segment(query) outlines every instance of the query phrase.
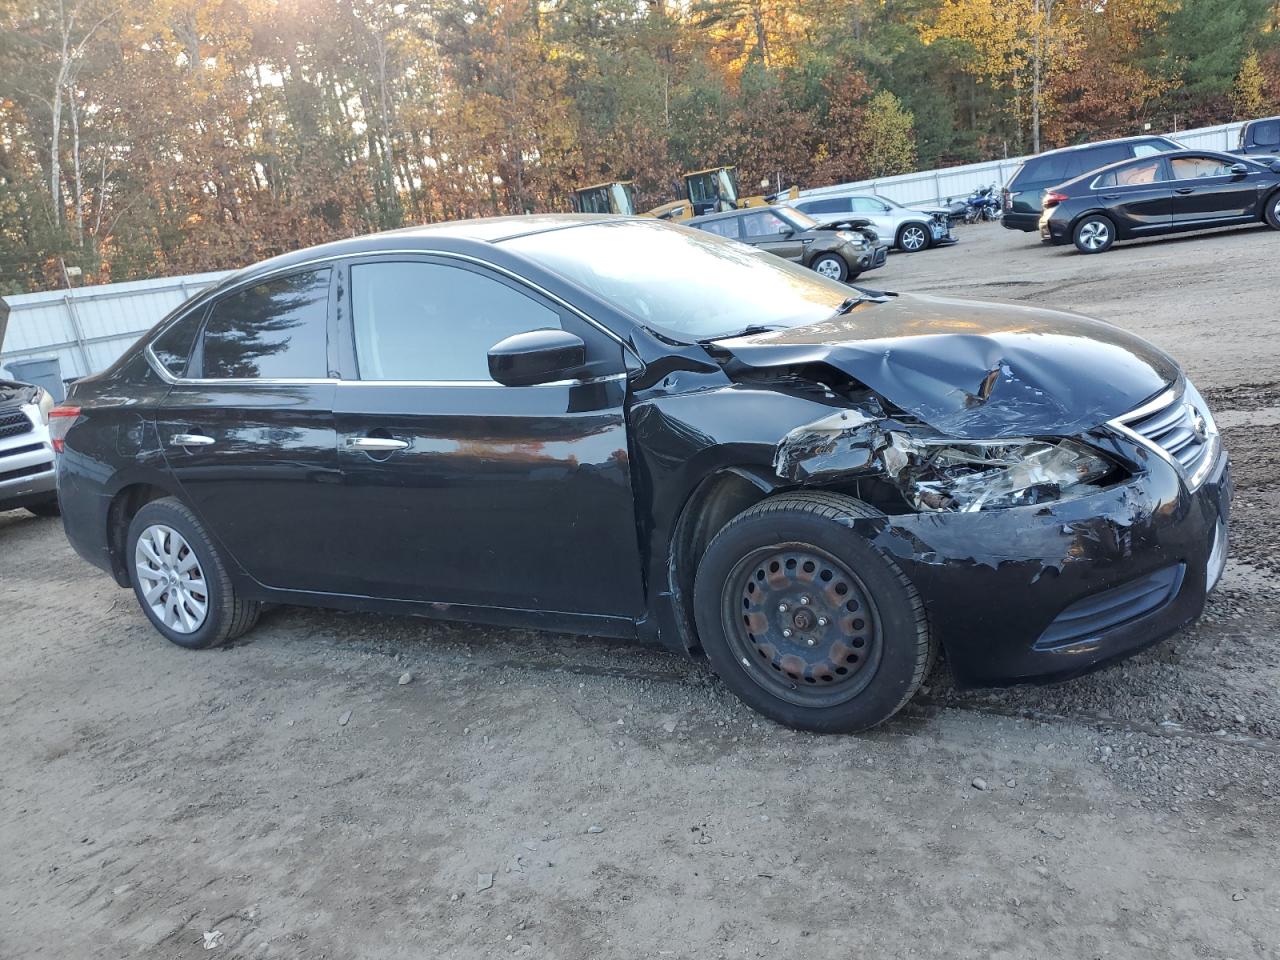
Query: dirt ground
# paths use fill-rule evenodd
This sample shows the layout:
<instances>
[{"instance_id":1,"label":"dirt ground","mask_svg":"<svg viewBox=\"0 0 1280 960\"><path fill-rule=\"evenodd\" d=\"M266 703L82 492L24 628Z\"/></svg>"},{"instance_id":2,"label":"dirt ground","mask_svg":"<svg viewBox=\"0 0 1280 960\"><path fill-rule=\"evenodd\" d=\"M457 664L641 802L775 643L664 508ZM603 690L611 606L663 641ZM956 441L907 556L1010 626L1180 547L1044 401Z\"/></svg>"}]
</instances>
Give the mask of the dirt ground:
<instances>
[{"instance_id":1,"label":"dirt ground","mask_svg":"<svg viewBox=\"0 0 1280 960\"><path fill-rule=\"evenodd\" d=\"M1200 624L1134 659L1065 686L955 693L942 666L900 718L864 737L817 737L781 729L742 708L704 668L653 649L529 632L468 628L411 619L278 609L234 648L196 654L166 643L148 626L131 597L70 552L58 522L0 513L0 957L717 958L721 957L1280 958L1280 546L1275 533L1280 515L1280 340L1275 334L1280 233L1256 230L1122 247L1097 258L1041 248L1032 237L985 225L962 229L957 247L892 259L867 281L891 289L944 291L1065 306L1121 323L1174 352L1214 405L1234 459L1237 494L1229 569Z\"/></svg>"}]
</instances>

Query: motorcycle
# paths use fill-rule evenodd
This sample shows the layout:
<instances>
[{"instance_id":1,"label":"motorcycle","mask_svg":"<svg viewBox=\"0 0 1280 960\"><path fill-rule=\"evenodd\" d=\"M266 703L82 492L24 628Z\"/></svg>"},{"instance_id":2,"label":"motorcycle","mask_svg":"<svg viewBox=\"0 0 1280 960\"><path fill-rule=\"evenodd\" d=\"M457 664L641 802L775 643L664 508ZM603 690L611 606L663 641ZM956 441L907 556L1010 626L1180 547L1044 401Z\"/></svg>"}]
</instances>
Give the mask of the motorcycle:
<instances>
[{"instance_id":1,"label":"motorcycle","mask_svg":"<svg viewBox=\"0 0 1280 960\"><path fill-rule=\"evenodd\" d=\"M996 188L994 184L986 187L975 189L965 201L964 222L970 224L982 221L993 221L999 219L1002 211L1000 198L996 194Z\"/></svg>"}]
</instances>

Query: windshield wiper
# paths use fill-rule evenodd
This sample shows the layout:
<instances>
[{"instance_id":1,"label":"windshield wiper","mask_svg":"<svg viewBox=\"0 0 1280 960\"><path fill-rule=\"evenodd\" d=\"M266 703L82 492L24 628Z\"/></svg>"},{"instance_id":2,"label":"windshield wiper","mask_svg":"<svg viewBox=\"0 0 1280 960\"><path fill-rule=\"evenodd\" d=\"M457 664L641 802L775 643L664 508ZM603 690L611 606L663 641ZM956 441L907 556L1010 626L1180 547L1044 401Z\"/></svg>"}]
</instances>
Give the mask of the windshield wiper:
<instances>
[{"instance_id":1,"label":"windshield wiper","mask_svg":"<svg viewBox=\"0 0 1280 960\"><path fill-rule=\"evenodd\" d=\"M748 336L781 330L788 329L788 325L782 324L751 324L739 330L698 339L698 343L707 343L744 336Z\"/></svg>"}]
</instances>

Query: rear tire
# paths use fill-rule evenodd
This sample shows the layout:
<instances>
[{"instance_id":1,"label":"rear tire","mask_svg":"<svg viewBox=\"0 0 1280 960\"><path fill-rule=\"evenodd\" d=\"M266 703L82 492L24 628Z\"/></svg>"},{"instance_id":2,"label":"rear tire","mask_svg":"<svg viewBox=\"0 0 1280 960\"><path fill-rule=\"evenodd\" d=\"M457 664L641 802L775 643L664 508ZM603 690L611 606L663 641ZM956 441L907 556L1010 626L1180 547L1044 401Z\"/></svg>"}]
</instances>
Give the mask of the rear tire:
<instances>
[{"instance_id":1,"label":"rear tire","mask_svg":"<svg viewBox=\"0 0 1280 960\"><path fill-rule=\"evenodd\" d=\"M1115 241L1115 225L1111 219L1101 214L1090 214L1081 219L1073 230L1073 242L1079 252L1087 254L1101 253L1109 250Z\"/></svg>"},{"instance_id":2,"label":"rear tire","mask_svg":"<svg viewBox=\"0 0 1280 960\"><path fill-rule=\"evenodd\" d=\"M835 254L825 253L814 259L810 266L812 270L830 279L845 283L849 278L849 270L847 262L841 257Z\"/></svg>"},{"instance_id":3,"label":"rear tire","mask_svg":"<svg viewBox=\"0 0 1280 960\"><path fill-rule=\"evenodd\" d=\"M896 246L905 252L912 253L919 252L928 248L931 244L930 233L928 228L922 224L914 223L909 223L903 225L898 231L896 239Z\"/></svg>"},{"instance_id":4,"label":"rear tire","mask_svg":"<svg viewBox=\"0 0 1280 960\"><path fill-rule=\"evenodd\" d=\"M933 659L935 646L917 590L896 563L851 529L857 520L883 518L879 512L848 496L802 491L770 497L734 518L712 540L698 567L694 591L694 613L700 641L716 673L742 701L773 720L798 729L827 733L859 732L885 721L905 705L919 688Z\"/></svg>"},{"instance_id":5,"label":"rear tire","mask_svg":"<svg viewBox=\"0 0 1280 960\"><path fill-rule=\"evenodd\" d=\"M1274 229L1280 230L1280 190L1277 190L1269 196L1265 202L1265 207L1264 218L1267 224Z\"/></svg>"},{"instance_id":6,"label":"rear tire","mask_svg":"<svg viewBox=\"0 0 1280 960\"><path fill-rule=\"evenodd\" d=\"M171 642L189 649L210 649L241 636L256 624L262 604L241 598L230 577L224 562L200 521L188 507L171 497L145 503L130 523L127 539L126 564L137 600L154 627Z\"/></svg>"}]
</instances>

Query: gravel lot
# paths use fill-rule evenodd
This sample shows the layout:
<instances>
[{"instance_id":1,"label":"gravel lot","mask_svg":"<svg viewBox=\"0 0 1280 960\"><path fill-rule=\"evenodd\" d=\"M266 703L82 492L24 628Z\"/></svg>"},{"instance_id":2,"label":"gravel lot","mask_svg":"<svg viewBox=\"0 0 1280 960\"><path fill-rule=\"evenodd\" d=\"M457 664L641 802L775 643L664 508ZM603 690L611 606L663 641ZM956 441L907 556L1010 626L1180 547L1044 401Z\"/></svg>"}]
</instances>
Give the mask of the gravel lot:
<instances>
[{"instance_id":1,"label":"gravel lot","mask_svg":"<svg viewBox=\"0 0 1280 960\"><path fill-rule=\"evenodd\" d=\"M651 649L553 635L281 608L234 648L197 655L167 644L147 626L132 597L72 554L57 522L0 513L0 957L537 957L582 958L846 957L1229 958L1280 957L1280 651L1279 543L1280 341L1273 332L1280 233L1252 230L1119 247L1099 258L1040 248L1032 237L984 225L962 229L957 247L893 259L867 281L892 289L946 291L1070 307L1134 329L1175 353L1216 408L1234 459L1237 490L1231 562L1204 619L1192 629L1123 664L1060 687L955 693L942 665L901 718L866 736L821 738L780 729L739 706L703 667Z\"/></svg>"}]
</instances>

